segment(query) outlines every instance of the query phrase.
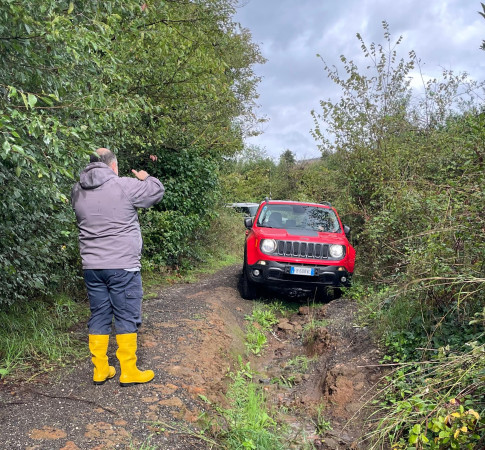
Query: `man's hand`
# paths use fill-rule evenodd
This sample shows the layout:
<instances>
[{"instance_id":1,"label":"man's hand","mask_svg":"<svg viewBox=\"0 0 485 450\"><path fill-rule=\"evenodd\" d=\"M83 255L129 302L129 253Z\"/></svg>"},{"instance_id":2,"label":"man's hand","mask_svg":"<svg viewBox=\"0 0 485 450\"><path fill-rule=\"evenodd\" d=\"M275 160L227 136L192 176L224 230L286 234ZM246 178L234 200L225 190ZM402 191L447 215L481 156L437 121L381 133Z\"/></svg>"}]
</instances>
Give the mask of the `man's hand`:
<instances>
[{"instance_id":1,"label":"man's hand","mask_svg":"<svg viewBox=\"0 0 485 450\"><path fill-rule=\"evenodd\" d=\"M135 176L137 178L142 181L144 181L149 175L146 171L142 170L141 171L137 171L133 169L132 168L132 172Z\"/></svg>"}]
</instances>

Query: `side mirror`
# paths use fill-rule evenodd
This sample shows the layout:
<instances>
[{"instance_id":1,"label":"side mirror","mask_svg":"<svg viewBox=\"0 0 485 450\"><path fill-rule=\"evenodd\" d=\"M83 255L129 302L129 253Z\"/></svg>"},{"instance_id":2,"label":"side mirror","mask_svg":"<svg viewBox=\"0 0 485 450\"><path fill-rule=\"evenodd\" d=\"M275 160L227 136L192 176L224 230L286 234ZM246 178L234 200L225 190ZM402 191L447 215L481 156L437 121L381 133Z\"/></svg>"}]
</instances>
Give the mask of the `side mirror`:
<instances>
[{"instance_id":1,"label":"side mirror","mask_svg":"<svg viewBox=\"0 0 485 450\"><path fill-rule=\"evenodd\" d=\"M351 230L349 226L345 225L344 226L344 232L347 237L349 236Z\"/></svg>"},{"instance_id":2,"label":"side mirror","mask_svg":"<svg viewBox=\"0 0 485 450\"><path fill-rule=\"evenodd\" d=\"M244 219L244 224L247 229L248 229L252 228L253 224L253 219L250 217L248 217Z\"/></svg>"}]
</instances>

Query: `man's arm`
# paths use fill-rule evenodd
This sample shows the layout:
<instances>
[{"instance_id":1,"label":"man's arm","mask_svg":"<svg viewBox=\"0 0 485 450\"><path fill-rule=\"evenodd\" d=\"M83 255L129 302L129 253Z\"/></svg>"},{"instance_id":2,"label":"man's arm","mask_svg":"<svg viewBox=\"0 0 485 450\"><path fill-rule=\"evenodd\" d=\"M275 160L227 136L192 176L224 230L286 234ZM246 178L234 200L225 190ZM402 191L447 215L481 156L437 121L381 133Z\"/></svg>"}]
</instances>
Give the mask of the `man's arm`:
<instances>
[{"instance_id":1,"label":"man's arm","mask_svg":"<svg viewBox=\"0 0 485 450\"><path fill-rule=\"evenodd\" d=\"M138 171L132 169L132 173L136 176L135 177L142 181L143 181L150 175L145 171L144 170ZM155 162L159 159L158 158L156 155L151 155L149 156L152 161Z\"/></svg>"},{"instance_id":2,"label":"man's arm","mask_svg":"<svg viewBox=\"0 0 485 450\"><path fill-rule=\"evenodd\" d=\"M128 196L133 205L138 208L148 208L157 203L162 199L165 190L163 184L155 177L151 176L144 170L138 171L132 168L132 172L137 179L124 177L119 179L122 183L123 189ZM153 162L157 161L157 157L150 154L150 158Z\"/></svg>"},{"instance_id":3,"label":"man's arm","mask_svg":"<svg viewBox=\"0 0 485 450\"><path fill-rule=\"evenodd\" d=\"M137 171L133 169L132 168L132 172L135 176L137 178L142 181L144 181L149 175L146 171L142 170L141 171Z\"/></svg>"},{"instance_id":4,"label":"man's arm","mask_svg":"<svg viewBox=\"0 0 485 450\"><path fill-rule=\"evenodd\" d=\"M163 184L157 178L147 175L143 180L124 177L118 179L121 183L123 189L125 193L136 208L148 208L159 202L162 198L165 190Z\"/></svg>"}]
</instances>

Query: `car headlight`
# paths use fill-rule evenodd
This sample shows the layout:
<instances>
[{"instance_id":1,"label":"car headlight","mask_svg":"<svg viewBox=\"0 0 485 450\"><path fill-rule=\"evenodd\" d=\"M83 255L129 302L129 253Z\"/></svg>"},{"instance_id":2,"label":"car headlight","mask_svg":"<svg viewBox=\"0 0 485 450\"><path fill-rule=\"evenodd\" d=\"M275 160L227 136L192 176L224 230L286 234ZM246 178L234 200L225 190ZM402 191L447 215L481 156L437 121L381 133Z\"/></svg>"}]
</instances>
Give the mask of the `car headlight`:
<instances>
[{"instance_id":1,"label":"car headlight","mask_svg":"<svg viewBox=\"0 0 485 450\"><path fill-rule=\"evenodd\" d=\"M261 242L261 249L264 253L268 254L273 253L276 249L276 241L272 239L263 239Z\"/></svg>"},{"instance_id":2,"label":"car headlight","mask_svg":"<svg viewBox=\"0 0 485 450\"><path fill-rule=\"evenodd\" d=\"M344 246L335 244L334 245L330 245L329 250L330 256L333 258L342 258L344 254Z\"/></svg>"}]
</instances>

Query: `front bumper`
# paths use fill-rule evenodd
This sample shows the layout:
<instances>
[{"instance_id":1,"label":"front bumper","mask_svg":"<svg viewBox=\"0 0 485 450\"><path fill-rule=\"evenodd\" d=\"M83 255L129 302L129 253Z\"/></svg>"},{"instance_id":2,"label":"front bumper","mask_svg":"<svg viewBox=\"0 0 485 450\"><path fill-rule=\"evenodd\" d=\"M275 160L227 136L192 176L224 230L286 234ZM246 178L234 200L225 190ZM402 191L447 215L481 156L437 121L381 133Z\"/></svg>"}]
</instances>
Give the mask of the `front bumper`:
<instances>
[{"instance_id":1,"label":"front bumper","mask_svg":"<svg viewBox=\"0 0 485 450\"><path fill-rule=\"evenodd\" d=\"M257 264L247 266L247 275L251 281L260 285L272 288L278 288L283 289L288 288L313 289L319 286L340 287L350 287L351 283L351 274L343 266L333 265L324 265L296 264L289 262L265 261L265 264ZM313 268L314 275L296 275L291 273L291 267L296 267Z\"/></svg>"}]
</instances>

